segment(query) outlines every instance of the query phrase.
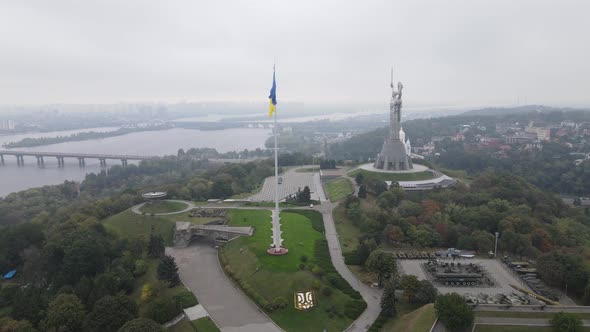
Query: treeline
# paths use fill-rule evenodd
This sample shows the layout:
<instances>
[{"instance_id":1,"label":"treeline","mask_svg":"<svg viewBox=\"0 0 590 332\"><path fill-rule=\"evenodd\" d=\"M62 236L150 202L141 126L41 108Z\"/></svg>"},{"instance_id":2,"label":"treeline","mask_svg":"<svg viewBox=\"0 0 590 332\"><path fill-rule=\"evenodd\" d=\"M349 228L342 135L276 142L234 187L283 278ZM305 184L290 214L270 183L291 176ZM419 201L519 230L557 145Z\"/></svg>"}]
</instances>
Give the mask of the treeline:
<instances>
[{"instance_id":1,"label":"treeline","mask_svg":"<svg viewBox=\"0 0 590 332\"><path fill-rule=\"evenodd\" d=\"M463 144L451 142L443 142L439 147L446 152L430 159L437 165L444 168L466 171L470 175L475 175L487 169L491 169L501 172L506 172L520 176L543 189L558 193L581 195L587 195L590 191L590 163L586 162L576 166L574 162L575 157L570 155L571 149L558 143L543 142L541 150L520 151L515 149L504 152L504 155L500 155L489 149L466 149Z\"/></svg>"},{"instance_id":2,"label":"treeline","mask_svg":"<svg viewBox=\"0 0 590 332\"><path fill-rule=\"evenodd\" d=\"M568 207L558 198L541 190L519 177L505 173L486 172L476 177L468 187L460 184L451 189L416 192L406 192L395 186L389 188L373 183L363 183L369 195L362 204L358 197L350 197L345 201L346 215L362 232L358 249L345 257L348 264L364 264L370 253L383 243L399 247L454 247L474 250L483 255L494 249L495 231L500 233L498 249L501 253L525 258L536 259L541 278L554 286L563 287L567 284L570 290L583 294L587 291L589 273L586 267L587 248L590 237L590 215L582 210Z\"/></svg>"},{"instance_id":3,"label":"treeline","mask_svg":"<svg viewBox=\"0 0 590 332\"><path fill-rule=\"evenodd\" d=\"M254 162L218 165L207 160L225 157L213 149L191 149L176 156L170 156L142 162L138 165L129 165L125 167L117 165L101 172L88 174L81 184L71 181L67 181L60 185L40 187L10 194L0 200L0 225L7 225L33 221L45 221L65 207L75 207L76 211L87 213L102 219L122 211L140 202L140 193L149 190L166 190L171 198L194 200L205 200L211 198L227 198L234 195L250 192L260 186L265 178L274 174L274 162L270 159L261 159ZM279 155L279 166L288 166L309 164L313 161L311 157L300 153Z\"/></svg>"},{"instance_id":4,"label":"treeline","mask_svg":"<svg viewBox=\"0 0 590 332\"><path fill-rule=\"evenodd\" d=\"M148 272L148 265L156 263L161 255L151 253L146 239L135 239L131 241L121 239L106 231L93 212L99 208L82 213L76 208L61 207L59 211L42 220L3 228L0 234L0 271L16 270L17 274L10 283L3 283L0 292L0 309L3 314L0 323L3 327L13 326L15 331L134 331L122 326L139 325L147 331L162 331L159 325L173 318L185 308L196 304L196 298L188 291L180 287L172 296L164 290L177 286L176 265L164 256L158 266L158 282L146 284L140 282L142 276ZM132 297L132 293L141 293L141 299ZM158 252L163 253L163 241L159 241L162 249Z\"/></svg>"},{"instance_id":5,"label":"treeline","mask_svg":"<svg viewBox=\"0 0 590 332\"><path fill-rule=\"evenodd\" d=\"M559 110L543 108L542 112L537 112L536 109L513 113L477 111L465 113L461 115L424 119L417 119L405 121L402 125L407 137L411 140L412 146L420 146L429 142L436 136L442 137L454 135L461 129L461 125L468 125L475 123L466 135L467 142L475 135L479 134L491 137L499 137L495 129L496 123L519 123L524 126L530 121L534 121L548 125L553 124L558 124L567 119L577 122L590 122L590 112L577 110ZM354 136L348 140L330 145L331 157L337 160L352 160L365 161L376 156L380 151L384 140L388 134L388 126ZM476 127L485 127L485 131Z\"/></svg>"},{"instance_id":6,"label":"treeline","mask_svg":"<svg viewBox=\"0 0 590 332\"><path fill-rule=\"evenodd\" d=\"M89 140L120 136L136 132L165 130L173 128L173 126L168 124L158 125L146 127L127 127L118 129L114 131L104 132L93 132L95 131L77 133L67 136L32 138L25 138L19 141L7 143L2 146L5 148L10 148L33 147L68 142Z\"/></svg>"}]
</instances>

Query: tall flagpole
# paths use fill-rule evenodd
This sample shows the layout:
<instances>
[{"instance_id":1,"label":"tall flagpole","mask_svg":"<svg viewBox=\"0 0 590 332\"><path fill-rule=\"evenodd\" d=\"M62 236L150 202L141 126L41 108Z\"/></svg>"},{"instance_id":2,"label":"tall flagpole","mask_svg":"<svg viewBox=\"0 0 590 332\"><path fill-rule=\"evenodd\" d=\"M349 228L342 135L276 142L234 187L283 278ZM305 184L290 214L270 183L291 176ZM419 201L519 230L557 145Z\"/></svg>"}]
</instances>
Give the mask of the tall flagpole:
<instances>
[{"instance_id":1,"label":"tall flagpole","mask_svg":"<svg viewBox=\"0 0 590 332\"><path fill-rule=\"evenodd\" d=\"M279 199L278 188L279 184L278 173L278 159L277 128L278 130L277 123L277 115L276 106L275 104L274 119L274 124L273 128L274 134L274 151L275 173L275 218L277 218L275 225L280 225L279 204ZM279 252L281 243L280 242L280 229L275 230L278 234L275 235L275 240L278 238L279 242L277 243L275 242L275 252Z\"/></svg>"},{"instance_id":2,"label":"tall flagpole","mask_svg":"<svg viewBox=\"0 0 590 332\"><path fill-rule=\"evenodd\" d=\"M278 129L277 122L277 118L276 103L274 106L274 123L273 127L274 141L275 181L275 207L272 220L272 229L273 247L268 250L267 252L272 255L282 255L287 254L288 250L282 246L281 229L280 225L279 202L279 194L278 159L278 144L277 133ZM274 85L274 72L275 70L273 65L273 87ZM276 86L275 88L275 99L276 97Z\"/></svg>"}]
</instances>

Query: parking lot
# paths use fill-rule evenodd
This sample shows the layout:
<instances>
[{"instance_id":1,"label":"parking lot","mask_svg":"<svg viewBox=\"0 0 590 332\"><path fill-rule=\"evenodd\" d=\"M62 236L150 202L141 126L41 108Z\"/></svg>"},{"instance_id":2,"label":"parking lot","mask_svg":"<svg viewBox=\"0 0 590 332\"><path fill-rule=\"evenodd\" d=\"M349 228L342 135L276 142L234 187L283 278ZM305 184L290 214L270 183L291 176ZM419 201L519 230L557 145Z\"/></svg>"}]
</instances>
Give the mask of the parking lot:
<instances>
[{"instance_id":1,"label":"parking lot","mask_svg":"<svg viewBox=\"0 0 590 332\"><path fill-rule=\"evenodd\" d=\"M493 296L499 293L509 294L515 291L509 284L520 286L524 288L529 289L526 285L503 265L498 261L491 259L486 259L475 258L471 259L464 259L456 260L455 262L480 264L487 272L490 277L494 280L494 286L485 287L481 286L467 287L458 287L442 286L436 283L433 283L440 293L450 293L454 292L460 294L484 293ZM415 275L420 279L429 279L421 264L428 261L424 259L408 259L404 260L398 260L398 265L401 274L408 274ZM447 261L452 262L452 259L446 259Z\"/></svg>"}]
</instances>

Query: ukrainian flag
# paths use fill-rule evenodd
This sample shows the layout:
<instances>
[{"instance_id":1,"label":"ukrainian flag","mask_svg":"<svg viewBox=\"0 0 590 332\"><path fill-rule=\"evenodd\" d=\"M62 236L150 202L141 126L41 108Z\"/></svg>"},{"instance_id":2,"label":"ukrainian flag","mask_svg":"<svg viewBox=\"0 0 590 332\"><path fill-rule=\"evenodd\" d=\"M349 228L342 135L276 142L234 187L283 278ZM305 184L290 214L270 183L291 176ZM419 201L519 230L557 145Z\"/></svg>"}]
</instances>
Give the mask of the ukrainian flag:
<instances>
[{"instance_id":1,"label":"ukrainian flag","mask_svg":"<svg viewBox=\"0 0 590 332\"><path fill-rule=\"evenodd\" d=\"M275 73L275 69L273 65L273 81L269 97L269 117L272 117L276 110L276 103L277 105L276 96L276 90Z\"/></svg>"}]
</instances>

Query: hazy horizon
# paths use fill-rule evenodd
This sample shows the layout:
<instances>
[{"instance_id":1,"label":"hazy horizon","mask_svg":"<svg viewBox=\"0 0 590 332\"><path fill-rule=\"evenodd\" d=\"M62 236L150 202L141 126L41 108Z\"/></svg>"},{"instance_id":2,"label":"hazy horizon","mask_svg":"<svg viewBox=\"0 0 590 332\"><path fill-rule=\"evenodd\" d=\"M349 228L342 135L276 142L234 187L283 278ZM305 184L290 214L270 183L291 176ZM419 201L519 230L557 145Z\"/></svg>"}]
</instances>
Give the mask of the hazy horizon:
<instances>
[{"instance_id":1,"label":"hazy horizon","mask_svg":"<svg viewBox=\"0 0 590 332\"><path fill-rule=\"evenodd\" d=\"M277 65L278 103L298 102L317 107L342 104L385 105L389 95L389 69L394 65L395 79L404 82L404 107L448 107L469 108L531 104L558 106L590 106L590 96L586 93L590 87L590 45L585 42L585 32L590 31L590 22L586 18L590 3L579 1L459 1L374 1L347 3L335 1L303 1L287 3L269 1L208 3L185 1L145 1L81 3L58 0L54 1L9 2L1 5L0 28L11 33L0 34L0 105L88 104L210 102L265 102L271 82L273 60Z\"/></svg>"}]
</instances>

